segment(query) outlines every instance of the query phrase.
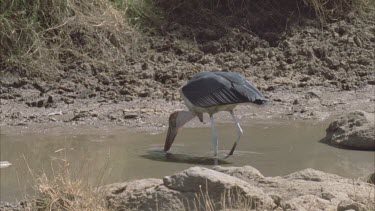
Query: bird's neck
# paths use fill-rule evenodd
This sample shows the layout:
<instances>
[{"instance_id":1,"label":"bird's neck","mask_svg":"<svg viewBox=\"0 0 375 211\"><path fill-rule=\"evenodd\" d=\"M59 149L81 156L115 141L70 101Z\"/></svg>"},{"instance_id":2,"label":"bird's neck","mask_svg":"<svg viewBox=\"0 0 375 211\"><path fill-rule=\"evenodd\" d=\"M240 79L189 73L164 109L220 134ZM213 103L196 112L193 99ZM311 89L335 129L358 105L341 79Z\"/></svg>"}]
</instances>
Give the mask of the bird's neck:
<instances>
[{"instance_id":1,"label":"bird's neck","mask_svg":"<svg viewBox=\"0 0 375 211\"><path fill-rule=\"evenodd\" d=\"M179 128L183 126L184 125L195 117L195 114L191 113L193 112L187 111L179 111L177 112L176 123L176 127Z\"/></svg>"}]
</instances>

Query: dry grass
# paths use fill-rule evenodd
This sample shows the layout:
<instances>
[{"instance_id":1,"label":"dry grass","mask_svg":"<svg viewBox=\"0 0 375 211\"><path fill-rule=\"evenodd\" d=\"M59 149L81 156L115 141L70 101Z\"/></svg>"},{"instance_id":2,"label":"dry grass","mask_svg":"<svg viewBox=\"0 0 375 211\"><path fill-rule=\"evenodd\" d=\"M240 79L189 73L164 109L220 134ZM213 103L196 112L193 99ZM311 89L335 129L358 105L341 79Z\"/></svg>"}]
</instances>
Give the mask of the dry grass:
<instances>
[{"instance_id":1,"label":"dry grass","mask_svg":"<svg viewBox=\"0 0 375 211\"><path fill-rule=\"evenodd\" d=\"M72 173L70 165L66 160L57 160L53 161L57 164L57 170L52 166L52 175L48 175L45 173L38 174L30 168L25 157L24 158L29 173L33 179L33 188L36 193L32 196L26 196L27 203L26 210L74 210L91 211L95 210L102 211L107 210L103 197L96 192L94 187L85 182L85 179L79 176L74 176L77 172Z\"/></svg>"},{"instance_id":2,"label":"dry grass","mask_svg":"<svg viewBox=\"0 0 375 211\"><path fill-rule=\"evenodd\" d=\"M72 180L69 176L63 175L58 175L57 177L50 179L45 175L43 175L38 179L37 190L41 195L35 201L33 209L44 210L97 210L107 210L104 202L95 192L92 188L84 184L79 180Z\"/></svg>"},{"instance_id":3,"label":"dry grass","mask_svg":"<svg viewBox=\"0 0 375 211\"><path fill-rule=\"evenodd\" d=\"M302 0L304 4L313 10L316 15L320 20L323 23L327 21L328 20L335 20L340 18L345 15L349 12L354 11L358 11L362 10L366 8L372 3L373 5L372 0Z\"/></svg>"},{"instance_id":4,"label":"dry grass","mask_svg":"<svg viewBox=\"0 0 375 211\"><path fill-rule=\"evenodd\" d=\"M0 66L4 73L18 74L22 76L34 76L51 78L58 75L58 71L73 69L85 69L80 66L83 62L94 66L99 70L107 68L108 64L116 66L122 65L126 60L125 55L130 54L136 41L134 38L134 32L127 22L123 15L107 0L66 0L62 1L50 0L39 0L30 2L26 1L10 0L4 0L1 4L0 27L2 30L0 36L0 45L2 50L0 53Z\"/></svg>"},{"instance_id":5,"label":"dry grass","mask_svg":"<svg viewBox=\"0 0 375 211\"><path fill-rule=\"evenodd\" d=\"M189 202L186 204L190 205L184 208L187 210L198 210L205 211L228 210L236 210L240 211L244 210L266 210L270 208L261 203L261 200L244 195L239 189L232 189L234 190L229 189L225 191L221 194L219 198L215 197L217 193L213 193L208 190L207 187L203 190L200 186L200 192L195 194L194 200L191 206Z\"/></svg>"}]
</instances>

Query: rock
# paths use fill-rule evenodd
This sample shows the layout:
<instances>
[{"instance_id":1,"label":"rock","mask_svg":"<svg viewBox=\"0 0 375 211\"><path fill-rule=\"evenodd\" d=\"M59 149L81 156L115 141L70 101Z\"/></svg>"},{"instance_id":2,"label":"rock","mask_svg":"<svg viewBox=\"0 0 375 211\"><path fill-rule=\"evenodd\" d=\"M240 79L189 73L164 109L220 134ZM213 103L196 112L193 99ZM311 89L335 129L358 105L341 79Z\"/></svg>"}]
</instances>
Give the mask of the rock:
<instances>
[{"instance_id":1,"label":"rock","mask_svg":"<svg viewBox=\"0 0 375 211\"><path fill-rule=\"evenodd\" d=\"M109 85L111 81L109 77L104 73L100 73L97 75L97 79L104 85Z\"/></svg>"},{"instance_id":2,"label":"rock","mask_svg":"<svg viewBox=\"0 0 375 211\"><path fill-rule=\"evenodd\" d=\"M368 176L368 178L367 182L375 185L375 172L374 172Z\"/></svg>"},{"instance_id":3,"label":"rock","mask_svg":"<svg viewBox=\"0 0 375 211\"><path fill-rule=\"evenodd\" d=\"M48 96L47 99L39 99L34 101L28 102L26 102L26 105L30 107L36 107L40 108L44 107L48 108L46 107L51 107L53 105L54 101L52 96Z\"/></svg>"},{"instance_id":4,"label":"rock","mask_svg":"<svg viewBox=\"0 0 375 211\"><path fill-rule=\"evenodd\" d=\"M235 167L227 167L215 166L213 169L213 170L221 172L237 178L241 179L245 181L262 178L264 178L264 177L258 170L251 166Z\"/></svg>"},{"instance_id":5,"label":"rock","mask_svg":"<svg viewBox=\"0 0 375 211\"><path fill-rule=\"evenodd\" d=\"M304 195L306 196L302 196L294 198L288 201L284 202L281 203L281 207L285 210L296 210L300 211L315 210L335 210L336 207L329 202L331 201L326 200L314 195Z\"/></svg>"},{"instance_id":6,"label":"rock","mask_svg":"<svg viewBox=\"0 0 375 211\"><path fill-rule=\"evenodd\" d=\"M81 110L83 111L75 112L75 113L74 117L69 121L78 121L83 119L87 117L90 117L91 115L89 111Z\"/></svg>"},{"instance_id":7,"label":"rock","mask_svg":"<svg viewBox=\"0 0 375 211\"><path fill-rule=\"evenodd\" d=\"M35 81L33 84L34 88L38 90L42 93L44 93L48 92L51 88L46 82L42 81Z\"/></svg>"},{"instance_id":8,"label":"rock","mask_svg":"<svg viewBox=\"0 0 375 211\"><path fill-rule=\"evenodd\" d=\"M350 210L361 211L370 210L369 207L367 207L364 205L360 203L355 202L350 200L344 200L339 203L337 207L337 211L346 211Z\"/></svg>"},{"instance_id":9,"label":"rock","mask_svg":"<svg viewBox=\"0 0 375 211\"><path fill-rule=\"evenodd\" d=\"M286 176L284 176L284 178L294 180L299 180L312 181L319 182L332 180L336 180L341 179L341 177L337 175L331 174L309 168L304 170L296 172L295 172Z\"/></svg>"},{"instance_id":10,"label":"rock","mask_svg":"<svg viewBox=\"0 0 375 211\"><path fill-rule=\"evenodd\" d=\"M322 94L320 91L316 90L314 90L307 92L307 94L305 96L306 99L310 99L317 98L319 99Z\"/></svg>"},{"instance_id":11,"label":"rock","mask_svg":"<svg viewBox=\"0 0 375 211\"><path fill-rule=\"evenodd\" d=\"M74 92L76 89L76 85L72 82L68 82L70 81L66 82L58 87L58 89L59 89L65 92Z\"/></svg>"},{"instance_id":12,"label":"rock","mask_svg":"<svg viewBox=\"0 0 375 211\"><path fill-rule=\"evenodd\" d=\"M119 183L109 185L99 188L98 192L104 194L107 205L110 210L184 210L185 205L183 204L184 195L177 191L172 190L165 187L161 179L144 179L131 182Z\"/></svg>"},{"instance_id":13,"label":"rock","mask_svg":"<svg viewBox=\"0 0 375 211\"><path fill-rule=\"evenodd\" d=\"M7 93L3 93L1 94L0 95L0 99L14 99L15 98L14 95Z\"/></svg>"},{"instance_id":14,"label":"rock","mask_svg":"<svg viewBox=\"0 0 375 211\"><path fill-rule=\"evenodd\" d=\"M281 202L282 198L279 194L271 192L271 193L266 194L269 196L270 196L276 205L277 206L281 206Z\"/></svg>"},{"instance_id":15,"label":"rock","mask_svg":"<svg viewBox=\"0 0 375 211\"><path fill-rule=\"evenodd\" d=\"M205 168L199 167L193 167L171 176L164 177L163 181L165 186L171 189L182 192L207 193L213 204L216 209L222 209L224 205L222 200L223 194L230 194L231 197L245 198L249 201L251 201L251 207L258 207L271 208L275 207L273 200L257 187L251 185L243 180L231 176L226 174Z\"/></svg>"},{"instance_id":16,"label":"rock","mask_svg":"<svg viewBox=\"0 0 375 211\"><path fill-rule=\"evenodd\" d=\"M329 126L326 130L326 137L320 141L336 146L350 149L369 150L375 150L375 137L374 114L361 111L356 111L340 117L329 125Z\"/></svg>"},{"instance_id":17,"label":"rock","mask_svg":"<svg viewBox=\"0 0 375 211\"><path fill-rule=\"evenodd\" d=\"M117 110L113 111L108 114L108 118L111 120L120 120L124 119L124 114L126 113L122 110Z\"/></svg>"}]
</instances>

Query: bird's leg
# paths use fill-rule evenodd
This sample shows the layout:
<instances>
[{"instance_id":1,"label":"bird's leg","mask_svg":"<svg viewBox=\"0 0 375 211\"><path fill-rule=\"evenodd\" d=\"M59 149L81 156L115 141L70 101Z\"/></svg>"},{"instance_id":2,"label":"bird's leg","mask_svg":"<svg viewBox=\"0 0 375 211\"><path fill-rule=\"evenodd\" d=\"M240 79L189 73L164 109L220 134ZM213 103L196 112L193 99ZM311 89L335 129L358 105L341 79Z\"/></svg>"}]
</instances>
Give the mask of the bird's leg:
<instances>
[{"instance_id":1,"label":"bird's leg","mask_svg":"<svg viewBox=\"0 0 375 211\"><path fill-rule=\"evenodd\" d=\"M213 139L214 149L215 163L213 164L217 165L218 163L218 141L217 132L215 127L213 115L210 115L211 125L213 135Z\"/></svg>"},{"instance_id":2,"label":"bird's leg","mask_svg":"<svg viewBox=\"0 0 375 211\"><path fill-rule=\"evenodd\" d=\"M227 158L232 155L233 155L233 153L236 147L238 142L239 142L240 138L243 133L243 131L238 121L233 112L234 111L230 111L230 115L231 114L236 125L238 130L237 131L237 138L231 150L227 156L224 158Z\"/></svg>"}]
</instances>

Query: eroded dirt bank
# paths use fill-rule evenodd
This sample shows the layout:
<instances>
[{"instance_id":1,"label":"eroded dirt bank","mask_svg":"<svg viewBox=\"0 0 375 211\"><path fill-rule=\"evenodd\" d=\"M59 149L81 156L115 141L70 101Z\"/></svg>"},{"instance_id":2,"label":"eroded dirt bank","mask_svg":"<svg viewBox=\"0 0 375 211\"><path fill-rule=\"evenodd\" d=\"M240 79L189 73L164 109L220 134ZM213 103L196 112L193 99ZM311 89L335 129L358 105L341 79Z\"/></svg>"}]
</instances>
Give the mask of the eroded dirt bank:
<instances>
[{"instance_id":1,"label":"eroded dirt bank","mask_svg":"<svg viewBox=\"0 0 375 211\"><path fill-rule=\"evenodd\" d=\"M153 26L147 34L142 36L137 44L142 51L134 54L128 52L127 59L120 67L116 61L105 63L83 58L71 60L69 64L62 64L62 69L49 79L32 75L23 75L21 70L9 71L2 71L0 82L1 108L0 112L1 126L44 124L118 124L130 126L160 126L167 115L174 109L183 107L179 101L180 97L178 90L193 74L202 71L235 71L243 74L259 88L273 104L251 117L292 118L323 118L328 115L358 108L372 112L375 59L374 55L375 41L374 12L370 10L360 16L354 12L349 13L339 21L332 21L323 25L316 19L301 16L299 21L291 20L286 29L273 28L260 20L245 24L247 20L215 13L210 16L203 16L193 13L174 13L157 28ZM82 48L90 44L84 41L91 36L83 31L74 38ZM249 111L245 108L239 110L245 113ZM250 27L256 27L251 32Z\"/></svg>"}]
</instances>

